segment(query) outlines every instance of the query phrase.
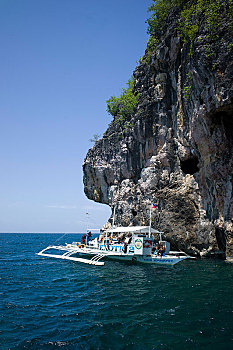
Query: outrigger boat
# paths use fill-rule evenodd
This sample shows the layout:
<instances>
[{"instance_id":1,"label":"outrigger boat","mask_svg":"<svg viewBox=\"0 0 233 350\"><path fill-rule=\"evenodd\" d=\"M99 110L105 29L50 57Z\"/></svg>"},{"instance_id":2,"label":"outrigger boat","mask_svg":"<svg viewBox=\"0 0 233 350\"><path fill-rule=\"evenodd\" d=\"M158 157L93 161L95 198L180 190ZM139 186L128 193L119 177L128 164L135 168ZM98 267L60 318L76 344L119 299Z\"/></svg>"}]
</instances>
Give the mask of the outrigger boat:
<instances>
[{"instance_id":1,"label":"outrigger boat","mask_svg":"<svg viewBox=\"0 0 233 350\"><path fill-rule=\"evenodd\" d=\"M183 252L170 251L170 243L166 241L163 241L161 236L162 232L154 229L150 226L131 226L129 227L120 227L109 229L94 239L85 242L86 244L79 242L74 242L70 244L60 245L51 245L39 252L36 255L63 259L80 262L93 265L104 265L104 261L100 260L110 259L151 264L168 265L174 265L186 259L193 259ZM156 247L152 235L159 234L160 238L158 244L160 248ZM122 235L125 236L123 243L120 238ZM57 250L63 252L59 254L54 254Z\"/></svg>"}]
</instances>

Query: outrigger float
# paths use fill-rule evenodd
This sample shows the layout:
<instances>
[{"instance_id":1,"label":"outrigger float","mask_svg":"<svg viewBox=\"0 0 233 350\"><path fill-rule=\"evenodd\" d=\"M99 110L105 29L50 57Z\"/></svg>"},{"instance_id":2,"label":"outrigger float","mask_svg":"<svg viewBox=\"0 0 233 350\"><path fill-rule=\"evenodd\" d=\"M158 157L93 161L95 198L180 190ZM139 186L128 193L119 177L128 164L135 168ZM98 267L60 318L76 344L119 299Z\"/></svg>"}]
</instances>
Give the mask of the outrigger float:
<instances>
[{"instance_id":1,"label":"outrigger float","mask_svg":"<svg viewBox=\"0 0 233 350\"><path fill-rule=\"evenodd\" d=\"M100 260L111 259L122 261L127 261L151 264L168 265L174 265L186 259L194 259L183 252L170 251L170 243L166 241L163 241L161 236L162 232L154 229L150 226L131 226L129 227L120 227L109 229L94 239L85 242L86 244L79 242L74 242L70 244L60 245L51 245L41 251L36 255L69 260L99 266L104 265L104 261ZM159 234L160 238L156 246L152 235ZM119 239L122 235L126 236L123 242ZM59 254L54 254L57 250L63 252Z\"/></svg>"}]
</instances>

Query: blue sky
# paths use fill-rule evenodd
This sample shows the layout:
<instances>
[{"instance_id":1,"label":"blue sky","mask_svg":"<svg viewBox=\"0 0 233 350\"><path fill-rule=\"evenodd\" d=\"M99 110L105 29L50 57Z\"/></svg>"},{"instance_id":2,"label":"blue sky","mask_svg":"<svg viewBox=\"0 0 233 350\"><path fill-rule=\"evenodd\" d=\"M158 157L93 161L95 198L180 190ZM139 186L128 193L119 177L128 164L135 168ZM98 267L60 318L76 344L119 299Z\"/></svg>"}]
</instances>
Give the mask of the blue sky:
<instances>
[{"instance_id":1,"label":"blue sky","mask_svg":"<svg viewBox=\"0 0 233 350\"><path fill-rule=\"evenodd\" d=\"M152 0L91 0L87 1L73 0L0 0L0 62L0 118L1 122L0 133L0 232L81 232L86 229L86 211L90 213L89 228L99 228L106 222L110 214L110 207L86 199L83 191L82 174L82 164L85 156L92 143L88 140L96 133L101 134L105 131L112 117L106 113L106 100L112 95L118 95L127 82L136 66L136 62L144 53L148 38L145 21L148 16L147 10Z\"/></svg>"}]
</instances>

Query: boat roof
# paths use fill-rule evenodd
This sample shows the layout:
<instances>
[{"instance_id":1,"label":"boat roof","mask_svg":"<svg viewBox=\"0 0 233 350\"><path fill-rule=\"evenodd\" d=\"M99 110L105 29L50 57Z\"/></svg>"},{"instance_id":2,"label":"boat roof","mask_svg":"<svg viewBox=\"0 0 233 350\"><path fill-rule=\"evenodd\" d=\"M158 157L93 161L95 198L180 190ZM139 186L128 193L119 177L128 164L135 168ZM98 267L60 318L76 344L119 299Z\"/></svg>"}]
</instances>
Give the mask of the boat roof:
<instances>
[{"instance_id":1,"label":"boat roof","mask_svg":"<svg viewBox=\"0 0 233 350\"><path fill-rule=\"evenodd\" d=\"M139 233L150 233L148 232L155 233L163 233L155 229L151 228L148 226L130 226L128 227L119 227L111 229L106 230L105 232L110 233L126 233L130 232Z\"/></svg>"}]
</instances>

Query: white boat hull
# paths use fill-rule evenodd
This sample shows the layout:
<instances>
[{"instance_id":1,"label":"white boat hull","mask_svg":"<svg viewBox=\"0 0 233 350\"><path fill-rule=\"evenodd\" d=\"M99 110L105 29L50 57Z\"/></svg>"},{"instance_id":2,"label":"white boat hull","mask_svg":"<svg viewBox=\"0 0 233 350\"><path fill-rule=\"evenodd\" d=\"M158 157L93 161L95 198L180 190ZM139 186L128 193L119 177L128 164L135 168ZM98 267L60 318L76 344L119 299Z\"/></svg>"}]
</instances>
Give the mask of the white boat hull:
<instances>
[{"instance_id":1,"label":"white boat hull","mask_svg":"<svg viewBox=\"0 0 233 350\"><path fill-rule=\"evenodd\" d=\"M108 259L122 261L126 261L136 263L156 264L161 265L174 265L186 259L191 258L188 256L176 256L172 255L158 256L152 254L148 256L141 255L137 255L132 252L130 253L117 252L109 250L93 248L83 247L85 248L80 248L72 244L68 244L65 246L50 246L44 249L36 255L64 259L94 265L104 265L104 262L98 260L104 259ZM65 251L61 255L45 252L50 250L54 250ZM72 255L78 255L78 257L70 256ZM87 257L86 259L82 258L83 256Z\"/></svg>"},{"instance_id":2,"label":"white boat hull","mask_svg":"<svg viewBox=\"0 0 233 350\"><path fill-rule=\"evenodd\" d=\"M141 256L137 256L133 255L135 256L107 256L107 258L116 260L129 261L136 263L156 264L163 265L174 265L184 260L189 258L188 256L182 257L177 257L171 256L173 257L166 256L158 257L154 256L148 257Z\"/></svg>"}]
</instances>

